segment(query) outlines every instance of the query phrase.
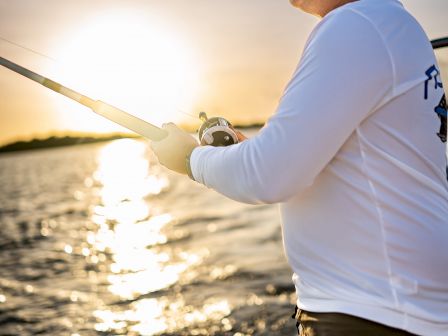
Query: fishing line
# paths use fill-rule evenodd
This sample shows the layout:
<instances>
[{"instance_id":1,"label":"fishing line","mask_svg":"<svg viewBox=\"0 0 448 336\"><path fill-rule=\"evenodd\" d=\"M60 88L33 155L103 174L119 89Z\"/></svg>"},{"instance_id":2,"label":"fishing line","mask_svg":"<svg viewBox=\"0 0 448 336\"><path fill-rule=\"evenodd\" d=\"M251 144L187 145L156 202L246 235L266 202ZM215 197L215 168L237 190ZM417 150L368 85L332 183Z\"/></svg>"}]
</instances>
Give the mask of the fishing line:
<instances>
[{"instance_id":1,"label":"fishing line","mask_svg":"<svg viewBox=\"0 0 448 336\"><path fill-rule=\"evenodd\" d=\"M177 108L177 111L192 118L196 120L198 120L198 117L190 113L186 112L183 110L179 108Z\"/></svg>"},{"instance_id":2,"label":"fishing line","mask_svg":"<svg viewBox=\"0 0 448 336\"><path fill-rule=\"evenodd\" d=\"M158 127L100 100L95 100L83 94L30 70L8 60L0 56L0 65L1 65L50 89L75 101L89 108L94 112L149 139L158 141L167 136L167 132Z\"/></svg>"},{"instance_id":3,"label":"fishing line","mask_svg":"<svg viewBox=\"0 0 448 336\"><path fill-rule=\"evenodd\" d=\"M43 57L52 61L53 62L60 64L58 60L54 59L54 58L43 53L30 48L20 44L12 41L1 36L0 35L0 40L1 40L22 49L26 50L39 56ZM177 108L178 112L188 116L193 119L198 120L198 117L190 113L188 113L179 108Z\"/></svg>"},{"instance_id":4,"label":"fishing line","mask_svg":"<svg viewBox=\"0 0 448 336\"><path fill-rule=\"evenodd\" d=\"M37 51L27 47L14 42L7 39L1 36L0 35L0 40L2 40L10 44L15 46L26 50L32 53L36 54L40 56L48 59L54 62L58 62L57 60L49 56Z\"/></svg>"},{"instance_id":5,"label":"fishing line","mask_svg":"<svg viewBox=\"0 0 448 336\"><path fill-rule=\"evenodd\" d=\"M75 101L89 108L94 112L151 140L160 140L166 136L167 132L154 125L132 115L100 100L95 100L63 85L39 74L10 61L0 56L0 65L5 67L42 85ZM9 40L0 36L1 40L51 60L57 63L57 61L49 56Z\"/></svg>"}]
</instances>

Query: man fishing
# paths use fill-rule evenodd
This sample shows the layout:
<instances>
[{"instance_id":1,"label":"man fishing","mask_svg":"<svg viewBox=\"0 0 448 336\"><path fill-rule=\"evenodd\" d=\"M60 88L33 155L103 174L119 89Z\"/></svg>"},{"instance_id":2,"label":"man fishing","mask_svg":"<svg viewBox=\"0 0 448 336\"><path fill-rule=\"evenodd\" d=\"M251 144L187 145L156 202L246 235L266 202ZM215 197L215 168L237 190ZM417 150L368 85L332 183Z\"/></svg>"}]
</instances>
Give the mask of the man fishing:
<instances>
[{"instance_id":1,"label":"man fishing","mask_svg":"<svg viewBox=\"0 0 448 336\"><path fill-rule=\"evenodd\" d=\"M237 201L253 204L280 203L285 251L292 270L297 296L299 335L448 335L448 186L446 172L446 103L438 65L428 39L420 26L398 0L290 0L293 5L322 19L310 35L299 64L284 92L276 112L256 136L227 147L200 146L189 134L170 124L163 126L169 135L161 141L154 141L151 146L162 164Z\"/></svg>"}]
</instances>

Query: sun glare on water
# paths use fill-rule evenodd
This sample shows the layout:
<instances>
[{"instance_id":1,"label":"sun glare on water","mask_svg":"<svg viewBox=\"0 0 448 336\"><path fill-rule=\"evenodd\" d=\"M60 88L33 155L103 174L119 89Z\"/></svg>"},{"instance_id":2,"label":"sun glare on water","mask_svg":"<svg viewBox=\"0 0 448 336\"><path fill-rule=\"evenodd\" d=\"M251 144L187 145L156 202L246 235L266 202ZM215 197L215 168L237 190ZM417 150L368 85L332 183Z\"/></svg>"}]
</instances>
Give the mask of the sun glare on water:
<instances>
[{"instance_id":1,"label":"sun glare on water","mask_svg":"<svg viewBox=\"0 0 448 336\"><path fill-rule=\"evenodd\" d=\"M226 330L231 330L230 322L224 318L230 314L232 307L226 299L214 297L204 300L202 305L194 307L182 295L177 285L190 281L209 254L208 249L200 246L177 245L176 240L182 240L182 234L176 226L176 217L164 209L163 203L155 202L153 197L159 195L170 186L170 181L163 171L153 165L144 142L131 139L121 139L109 143L101 148L97 157L98 168L93 175L86 180L86 184L95 188L96 204L92 209L91 224L80 251L89 265L99 272L89 271L89 276L93 285L97 286L101 277L100 294L106 285L108 294L103 293L103 298L109 297L110 304L100 300L96 301L92 314L96 322L94 326L95 330L103 334L147 336L165 334L179 334L183 330L192 330L192 335L199 335L195 329L201 324L219 321ZM68 254L79 251L77 247L66 245L63 250ZM78 300L75 292L73 300Z\"/></svg>"},{"instance_id":2,"label":"sun glare on water","mask_svg":"<svg viewBox=\"0 0 448 336\"><path fill-rule=\"evenodd\" d=\"M190 110L198 87L199 70L192 52L185 39L166 29L149 17L139 13L114 12L95 17L83 24L81 28L68 37L66 45L60 47L56 54L59 63L58 76L64 84L92 97L107 102L141 118L157 125L170 121L179 122L183 117L178 110ZM91 113L81 110L79 106L66 100L59 99L57 108L64 113L64 124L70 124L71 128L83 131L106 131L123 130Z\"/></svg>"}]
</instances>

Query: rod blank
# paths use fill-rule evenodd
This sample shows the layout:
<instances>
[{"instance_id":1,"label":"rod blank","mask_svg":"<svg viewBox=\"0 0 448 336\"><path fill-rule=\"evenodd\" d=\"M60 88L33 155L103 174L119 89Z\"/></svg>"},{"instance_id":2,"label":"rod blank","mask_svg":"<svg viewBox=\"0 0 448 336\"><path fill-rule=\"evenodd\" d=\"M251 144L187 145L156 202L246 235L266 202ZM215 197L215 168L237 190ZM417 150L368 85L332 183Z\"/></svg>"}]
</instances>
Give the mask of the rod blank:
<instances>
[{"instance_id":1,"label":"rod blank","mask_svg":"<svg viewBox=\"0 0 448 336\"><path fill-rule=\"evenodd\" d=\"M443 48L444 47L448 47L448 37L444 37L446 38L442 38L436 39L431 41L432 47L435 49Z\"/></svg>"},{"instance_id":2,"label":"rod blank","mask_svg":"<svg viewBox=\"0 0 448 336\"><path fill-rule=\"evenodd\" d=\"M130 130L151 140L157 141L162 139L167 136L167 132L156 126L115 107L99 100L95 100L89 97L60 84L52 80L23 67L0 56L0 64L9 69L42 85L79 103L89 108L94 112Z\"/></svg>"}]
</instances>

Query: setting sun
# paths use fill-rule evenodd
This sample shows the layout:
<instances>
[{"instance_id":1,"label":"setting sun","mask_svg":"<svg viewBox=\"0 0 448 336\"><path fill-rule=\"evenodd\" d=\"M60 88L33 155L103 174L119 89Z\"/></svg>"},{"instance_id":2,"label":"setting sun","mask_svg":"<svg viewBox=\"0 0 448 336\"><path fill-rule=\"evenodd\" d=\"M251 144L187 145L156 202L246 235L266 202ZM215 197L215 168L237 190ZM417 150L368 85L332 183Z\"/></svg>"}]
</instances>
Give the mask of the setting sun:
<instances>
[{"instance_id":1,"label":"setting sun","mask_svg":"<svg viewBox=\"0 0 448 336\"><path fill-rule=\"evenodd\" d=\"M170 121L182 121L183 117L178 110L190 110L198 88L199 69L185 40L158 26L150 17L134 12L125 14L114 12L96 16L84 23L80 29L67 38L67 43L63 45L54 53L58 61L58 76L62 83L96 99L105 101L141 118L157 125ZM88 113L79 113L79 106L62 99L57 102L59 111L65 111L63 117L70 119L76 128L92 131L110 131L115 129L114 125Z\"/></svg>"}]
</instances>

